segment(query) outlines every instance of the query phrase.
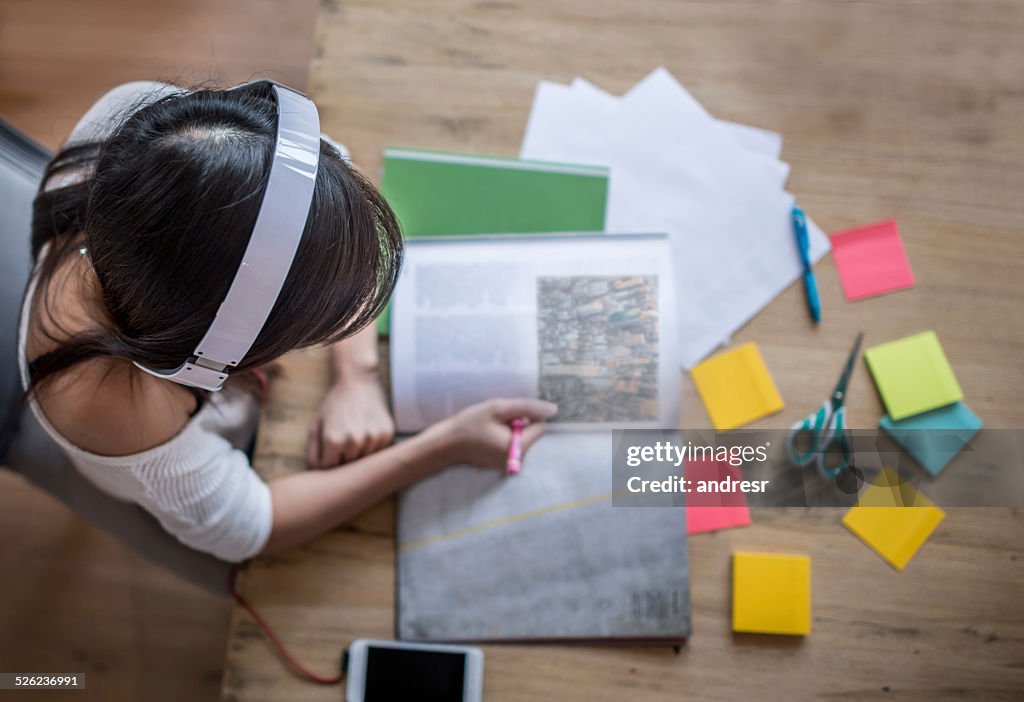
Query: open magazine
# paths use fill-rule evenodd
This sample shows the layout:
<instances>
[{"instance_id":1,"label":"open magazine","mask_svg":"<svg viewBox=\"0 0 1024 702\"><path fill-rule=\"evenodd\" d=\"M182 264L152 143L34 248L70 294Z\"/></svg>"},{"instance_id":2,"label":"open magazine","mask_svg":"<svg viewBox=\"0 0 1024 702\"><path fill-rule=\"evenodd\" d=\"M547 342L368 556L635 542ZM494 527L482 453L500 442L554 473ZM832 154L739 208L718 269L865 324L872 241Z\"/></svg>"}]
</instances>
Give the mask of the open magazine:
<instances>
[{"instance_id":1,"label":"open magazine","mask_svg":"<svg viewBox=\"0 0 1024 702\"><path fill-rule=\"evenodd\" d=\"M678 412L680 376L673 347L676 339L670 247L666 235L556 234L415 239L407 241L407 258L392 303L391 358L393 403L398 431L415 432L474 403L496 397L538 397L559 404L559 411L552 421L557 428L674 428Z\"/></svg>"},{"instance_id":2,"label":"open magazine","mask_svg":"<svg viewBox=\"0 0 1024 702\"><path fill-rule=\"evenodd\" d=\"M412 640L511 641L574 641L605 640L682 643L691 632L685 518L681 509L616 506L612 500L612 428L676 428L680 377L674 346L676 335L669 244L665 235L537 235L411 240L392 308L391 337L393 403L399 432L416 431L478 401L501 396L537 396L559 404L552 429L527 452L520 475L457 465L423 480L401 494L398 513L398 637Z\"/></svg>"}]
</instances>

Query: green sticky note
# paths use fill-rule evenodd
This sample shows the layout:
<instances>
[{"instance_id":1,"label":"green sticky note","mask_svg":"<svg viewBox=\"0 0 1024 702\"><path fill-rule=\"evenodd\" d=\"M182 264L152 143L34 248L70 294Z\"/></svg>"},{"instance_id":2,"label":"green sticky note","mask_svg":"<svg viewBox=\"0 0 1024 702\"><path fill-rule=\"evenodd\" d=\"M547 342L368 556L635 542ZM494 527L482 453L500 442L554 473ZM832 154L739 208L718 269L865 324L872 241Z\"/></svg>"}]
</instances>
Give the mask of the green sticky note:
<instances>
[{"instance_id":1,"label":"green sticky note","mask_svg":"<svg viewBox=\"0 0 1024 702\"><path fill-rule=\"evenodd\" d=\"M983 426L982 421L962 401L895 422L888 416L883 416L878 425L897 442L931 475L938 475L955 456L967 445Z\"/></svg>"},{"instance_id":2,"label":"green sticky note","mask_svg":"<svg viewBox=\"0 0 1024 702\"><path fill-rule=\"evenodd\" d=\"M603 167L554 163L499 157L410 149L388 148L385 152L381 189L397 217L406 237L565 232L604 232L609 176L609 170ZM386 311L378 322L378 330L387 333L389 316Z\"/></svg>"},{"instance_id":3,"label":"green sticky note","mask_svg":"<svg viewBox=\"0 0 1024 702\"><path fill-rule=\"evenodd\" d=\"M891 419L896 421L961 401L963 394L936 334L932 330L868 348L865 352L865 358Z\"/></svg>"}]
</instances>

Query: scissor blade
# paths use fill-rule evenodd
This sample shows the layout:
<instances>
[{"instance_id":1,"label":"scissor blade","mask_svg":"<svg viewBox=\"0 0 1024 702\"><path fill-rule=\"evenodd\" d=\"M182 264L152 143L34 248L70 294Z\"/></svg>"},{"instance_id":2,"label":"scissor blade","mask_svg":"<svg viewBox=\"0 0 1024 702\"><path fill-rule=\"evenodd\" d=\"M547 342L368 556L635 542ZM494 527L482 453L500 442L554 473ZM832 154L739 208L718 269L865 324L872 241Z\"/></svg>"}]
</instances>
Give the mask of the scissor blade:
<instances>
[{"instance_id":1,"label":"scissor blade","mask_svg":"<svg viewBox=\"0 0 1024 702\"><path fill-rule=\"evenodd\" d=\"M841 404L845 399L845 395L848 383L855 363L858 356L864 333L862 330L856 338L852 349L845 364L843 373L840 377L833 394L834 401Z\"/></svg>"}]
</instances>

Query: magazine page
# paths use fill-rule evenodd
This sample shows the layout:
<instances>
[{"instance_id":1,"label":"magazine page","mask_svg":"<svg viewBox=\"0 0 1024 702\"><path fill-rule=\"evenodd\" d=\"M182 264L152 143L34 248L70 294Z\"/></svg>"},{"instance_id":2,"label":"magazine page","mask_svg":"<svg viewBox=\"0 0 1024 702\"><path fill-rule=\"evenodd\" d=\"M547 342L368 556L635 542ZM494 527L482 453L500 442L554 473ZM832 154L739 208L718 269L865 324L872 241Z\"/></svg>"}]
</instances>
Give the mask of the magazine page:
<instances>
[{"instance_id":1,"label":"magazine page","mask_svg":"<svg viewBox=\"0 0 1024 702\"><path fill-rule=\"evenodd\" d=\"M676 428L680 380L673 347L675 339L672 273L668 239L663 235L593 235L528 235L407 241L406 261L393 300L391 347L393 402L399 432L418 431L476 402L499 397L539 397L560 405L553 423L559 428Z\"/></svg>"}]
</instances>

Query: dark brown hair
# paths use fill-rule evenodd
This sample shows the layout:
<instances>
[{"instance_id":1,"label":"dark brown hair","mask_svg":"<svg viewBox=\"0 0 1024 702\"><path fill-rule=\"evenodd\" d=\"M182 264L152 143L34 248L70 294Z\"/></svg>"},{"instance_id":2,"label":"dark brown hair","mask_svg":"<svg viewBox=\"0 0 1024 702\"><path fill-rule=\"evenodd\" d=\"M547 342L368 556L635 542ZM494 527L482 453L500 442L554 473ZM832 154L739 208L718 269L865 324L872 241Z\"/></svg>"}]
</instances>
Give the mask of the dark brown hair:
<instances>
[{"instance_id":1,"label":"dark brown hair","mask_svg":"<svg viewBox=\"0 0 1024 702\"><path fill-rule=\"evenodd\" d=\"M49 164L33 206L32 250L40 265L35 305L46 305L46 285L62 260L85 246L99 285L108 322L101 328L65 339L33 367L30 389L81 362L100 357L114 357L161 369L175 368L192 354L225 296L245 250L265 192L275 142L277 106L268 82L227 90L199 90L166 96L133 112L104 141L65 147ZM384 308L395 284L403 255L399 225L382 195L323 140L311 209L293 264L270 316L239 369L248 369L265 364L293 349L340 340L369 325ZM46 189L53 178L80 173L86 177L73 185Z\"/></svg>"}]
</instances>

